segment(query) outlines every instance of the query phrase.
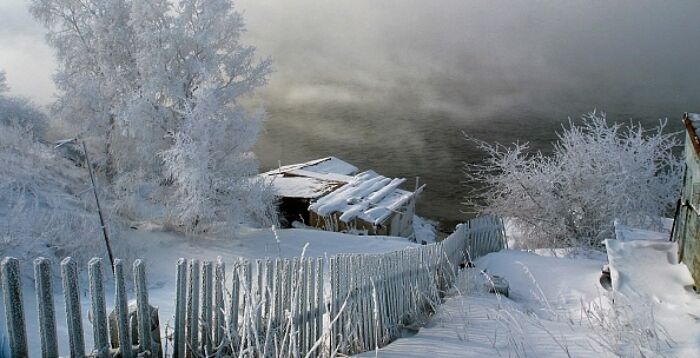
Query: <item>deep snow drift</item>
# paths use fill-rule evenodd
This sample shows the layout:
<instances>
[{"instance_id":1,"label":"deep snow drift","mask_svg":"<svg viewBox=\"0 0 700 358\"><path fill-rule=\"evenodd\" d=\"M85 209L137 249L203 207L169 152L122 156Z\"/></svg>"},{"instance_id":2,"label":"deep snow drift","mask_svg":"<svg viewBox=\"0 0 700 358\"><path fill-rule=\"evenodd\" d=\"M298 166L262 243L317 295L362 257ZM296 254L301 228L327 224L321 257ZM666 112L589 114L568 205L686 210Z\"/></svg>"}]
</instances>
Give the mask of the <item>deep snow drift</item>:
<instances>
[{"instance_id":1,"label":"deep snow drift","mask_svg":"<svg viewBox=\"0 0 700 358\"><path fill-rule=\"evenodd\" d=\"M361 356L398 357L475 357L643 357L700 357L700 297L689 290L688 269L675 260L674 244L665 242L634 241L625 243L611 240L608 248L615 292L607 292L599 283L601 268L606 262L604 253L567 254L560 250L541 250L537 252L505 251L490 254L477 260L476 267L462 271L458 288L438 310L432 320L414 336L403 338L376 352L366 352ZM486 293L489 283L482 271L504 277L510 282L510 297Z\"/></svg>"}]
</instances>

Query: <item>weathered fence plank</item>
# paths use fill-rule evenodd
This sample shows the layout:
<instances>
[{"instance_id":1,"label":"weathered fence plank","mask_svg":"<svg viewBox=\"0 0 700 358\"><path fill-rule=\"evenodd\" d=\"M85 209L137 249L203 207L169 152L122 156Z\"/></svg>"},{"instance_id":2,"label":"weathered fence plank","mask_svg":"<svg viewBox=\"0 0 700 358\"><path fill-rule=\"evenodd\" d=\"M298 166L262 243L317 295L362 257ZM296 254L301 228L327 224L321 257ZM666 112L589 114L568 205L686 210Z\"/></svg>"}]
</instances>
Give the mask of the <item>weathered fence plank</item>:
<instances>
[{"instance_id":1,"label":"weathered fence plank","mask_svg":"<svg viewBox=\"0 0 700 358\"><path fill-rule=\"evenodd\" d=\"M146 271L145 264L142 260L138 259L134 261L133 266L134 286L136 291L137 317L139 344L139 350L144 353L148 352L149 355L153 355L153 347L151 333L151 315L146 282Z\"/></svg>"},{"instance_id":2,"label":"weathered fence plank","mask_svg":"<svg viewBox=\"0 0 700 358\"><path fill-rule=\"evenodd\" d=\"M102 266L102 262L100 258L93 258L88 263L88 272L89 286L91 298L91 313L93 329L94 355L100 358L105 358L109 357L109 345L106 306L104 284L104 275Z\"/></svg>"},{"instance_id":3,"label":"weathered fence plank","mask_svg":"<svg viewBox=\"0 0 700 358\"><path fill-rule=\"evenodd\" d=\"M186 327L186 344L185 357L189 358L197 356L197 350L199 346L198 328L199 314L199 292L200 266L198 260L190 260L188 268L188 281Z\"/></svg>"},{"instance_id":4,"label":"weathered fence plank","mask_svg":"<svg viewBox=\"0 0 700 358\"><path fill-rule=\"evenodd\" d=\"M66 319L69 337L70 357L83 357L85 354L85 349L81 313L79 282L77 264L72 258L68 257L61 262L61 272L65 301Z\"/></svg>"},{"instance_id":5,"label":"weathered fence plank","mask_svg":"<svg viewBox=\"0 0 700 358\"><path fill-rule=\"evenodd\" d=\"M22 287L19 262L16 258L10 257L5 257L0 265L0 270L2 274L2 283L4 298L7 332L9 336L10 350L13 357L28 357L28 351L24 312L23 308Z\"/></svg>"},{"instance_id":6,"label":"weathered fence plank","mask_svg":"<svg viewBox=\"0 0 700 358\"><path fill-rule=\"evenodd\" d=\"M34 260L34 266L35 288L37 300L37 308L39 315L39 325L42 356L45 358L58 356L58 347L56 329L55 312L53 294L51 262L48 259L41 257Z\"/></svg>"},{"instance_id":7,"label":"weathered fence plank","mask_svg":"<svg viewBox=\"0 0 700 358\"><path fill-rule=\"evenodd\" d=\"M187 262L184 258L180 258L177 263L176 280L175 318L173 332L173 358L184 358L185 354L186 336L185 338L186 315L187 273Z\"/></svg>"},{"instance_id":8,"label":"weathered fence plank","mask_svg":"<svg viewBox=\"0 0 700 358\"><path fill-rule=\"evenodd\" d=\"M214 328L213 346L218 347L225 342L225 335L224 335L226 323L225 318L224 290L225 280L225 265L221 257L218 257L216 263L214 283L214 320L213 324Z\"/></svg>"},{"instance_id":9,"label":"weathered fence plank","mask_svg":"<svg viewBox=\"0 0 700 358\"><path fill-rule=\"evenodd\" d=\"M200 350L205 356L209 356L212 352L212 313L213 315L212 306L213 293L212 286L212 278L213 273L211 261L204 261L202 267L201 290L201 314L199 324L200 339L201 343Z\"/></svg>"},{"instance_id":10,"label":"weathered fence plank","mask_svg":"<svg viewBox=\"0 0 700 358\"><path fill-rule=\"evenodd\" d=\"M119 259L114 259L115 291L115 308L119 350L121 357L130 358L132 357L133 349L131 342L131 333L129 329L128 304L125 283L123 262Z\"/></svg>"}]
</instances>

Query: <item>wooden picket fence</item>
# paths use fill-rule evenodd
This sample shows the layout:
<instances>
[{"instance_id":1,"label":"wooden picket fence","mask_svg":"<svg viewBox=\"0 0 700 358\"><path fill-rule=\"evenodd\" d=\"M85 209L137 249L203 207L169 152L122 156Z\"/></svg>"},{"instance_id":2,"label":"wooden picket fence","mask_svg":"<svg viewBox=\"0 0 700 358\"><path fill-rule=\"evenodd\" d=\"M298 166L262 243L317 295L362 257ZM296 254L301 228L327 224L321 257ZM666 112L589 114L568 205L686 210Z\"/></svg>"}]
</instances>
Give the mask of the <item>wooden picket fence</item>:
<instances>
[{"instance_id":1,"label":"wooden picket fence","mask_svg":"<svg viewBox=\"0 0 700 358\"><path fill-rule=\"evenodd\" d=\"M507 242L503 220L499 217L490 215L474 218L462 225L467 244L466 249L469 256L470 260L474 260L491 252L496 252L507 248Z\"/></svg>"},{"instance_id":2,"label":"wooden picket fence","mask_svg":"<svg viewBox=\"0 0 700 358\"><path fill-rule=\"evenodd\" d=\"M401 329L422 322L426 316L433 312L447 290L454 285L459 267L463 267L468 261L504 248L506 244L502 220L492 217L483 217L458 225L454 233L444 240L435 244L409 248L384 254L357 254L336 255L330 259L330 274L331 292L329 312L331 322L330 353L354 354L383 347L401 335Z\"/></svg>"},{"instance_id":3,"label":"wooden picket fence","mask_svg":"<svg viewBox=\"0 0 700 358\"><path fill-rule=\"evenodd\" d=\"M149 302L144 261L138 259L133 263L134 303L127 302L124 262L114 260L114 311L108 315L105 302L105 285L102 259L96 258L88 263L90 310L94 348L86 353L81 311L78 267L74 259L68 258L59 264L64 291L70 357L205 357L209 356L282 357L322 357L363 352L384 346L399 336L403 328L419 325L433 312L447 290L454 284L458 268L470 260L505 247L505 238L501 220L496 218L479 218L459 225L454 233L441 242L382 254L339 254L327 260L320 258L268 258L251 261L239 258L228 271L220 258L216 262L180 259L176 264L175 313L173 328L165 330L167 340L162 340L158 312ZM9 344L13 357L27 357L28 351L19 260L5 257L0 266ZM39 322L40 349L42 357L58 357L58 350L52 281L53 273L49 260L41 258L34 261L34 273ZM325 264L329 286L330 295L324 295Z\"/></svg>"},{"instance_id":4,"label":"wooden picket fence","mask_svg":"<svg viewBox=\"0 0 700 358\"><path fill-rule=\"evenodd\" d=\"M94 257L88 264L89 290L91 299L90 312L93 329L94 348L90 355L96 357L111 357L118 354L122 357L135 357L139 354L150 356L162 356L160 349L160 331L152 332L152 324L158 327L157 314L149 304L146 280L145 263L141 260L134 261L133 266L134 289L136 298L135 311L135 320L130 319L127 297L123 262L117 259L114 263L115 289L115 306L113 319L108 318L105 301L104 274L102 260ZM8 257L3 259L0 268L4 298L6 322L12 357L28 357L28 348L25 324L19 260ZM34 273L42 357L58 357L58 336L57 338L52 281L53 275L50 261L44 258L39 258L34 261ZM86 357L83 331L78 268L76 262L69 257L60 262L60 270L65 300L66 320L69 336L70 357ZM131 337L134 323L137 327L138 335ZM111 335L108 329L108 319L112 330ZM108 337L112 337L111 347Z\"/></svg>"},{"instance_id":5,"label":"wooden picket fence","mask_svg":"<svg viewBox=\"0 0 700 358\"><path fill-rule=\"evenodd\" d=\"M295 356L302 353L313 357L321 354L321 345L314 346L323 334L323 315L325 311L323 303L323 260L319 258L267 259L256 259L254 267L250 261L241 259L235 263L229 287L225 275L226 271L224 263L219 259L213 268L211 262L205 261L201 264L196 260L180 260L177 265L176 308L173 337L173 357L191 357L223 355L228 356Z\"/></svg>"}]
</instances>

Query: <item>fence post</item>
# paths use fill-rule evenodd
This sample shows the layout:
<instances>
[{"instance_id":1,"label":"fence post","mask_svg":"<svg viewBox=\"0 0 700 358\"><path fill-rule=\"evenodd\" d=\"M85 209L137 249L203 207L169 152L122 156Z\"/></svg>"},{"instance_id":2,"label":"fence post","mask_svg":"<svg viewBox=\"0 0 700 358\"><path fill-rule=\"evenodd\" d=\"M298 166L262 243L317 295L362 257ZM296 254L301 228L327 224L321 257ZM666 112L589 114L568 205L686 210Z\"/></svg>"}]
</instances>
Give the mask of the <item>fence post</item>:
<instances>
[{"instance_id":1,"label":"fence post","mask_svg":"<svg viewBox=\"0 0 700 358\"><path fill-rule=\"evenodd\" d=\"M177 263L177 274L175 308L175 319L173 337L173 358L184 358L185 354L185 343L186 305L186 286L187 262L184 258L180 258Z\"/></svg>"},{"instance_id":2,"label":"fence post","mask_svg":"<svg viewBox=\"0 0 700 358\"><path fill-rule=\"evenodd\" d=\"M329 325L334 320L337 315L339 298L338 291L338 282L336 264L337 266L337 257L330 257L328 262L329 266L330 284L330 289L331 293L330 300L328 304L329 315ZM338 330L337 326L338 322L329 327L330 329L330 342L328 356L332 355L337 344L337 334Z\"/></svg>"},{"instance_id":3,"label":"fence post","mask_svg":"<svg viewBox=\"0 0 700 358\"><path fill-rule=\"evenodd\" d=\"M228 313L229 317L228 322L228 333L233 345L238 344L238 320L239 304L240 300L239 295L240 290L239 289L240 285L241 265L240 261L235 263L232 271L232 278L231 295L230 308Z\"/></svg>"},{"instance_id":4,"label":"fence post","mask_svg":"<svg viewBox=\"0 0 700 358\"><path fill-rule=\"evenodd\" d=\"M316 319L314 337L312 344L314 344L322 337L323 331L323 318L325 310L324 299L324 285L323 281L324 273L324 262L322 258L316 258L316 276L315 319ZM313 355L318 356L321 351L319 347L316 351L317 353Z\"/></svg>"},{"instance_id":5,"label":"fence post","mask_svg":"<svg viewBox=\"0 0 700 358\"><path fill-rule=\"evenodd\" d=\"M10 350L13 357L27 357L28 353L25 322L23 307L21 277L20 272L19 261L15 258L11 257L7 257L2 260L0 267L2 274L2 285L4 294L4 298L6 321L10 344Z\"/></svg>"},{"instance_id":6,"label":"fence post","mask_svg":"<svg viewBox=\"0 0 700 358\"><path fill-rule=\"evenodd\" d=\"M191 260L189 263L189 267L187 301L187 319L186 327L187 344L185 356L190 358L195 356L199 345L198 343L199 297L199 277L200 273L198 260Z\"/></svg>"},{"instance_id":7,"label":"fence post","mask_svg":"<svg viewBox=\"0 0 700 358\"><path fill-rule=\"evenodd\" d=\"M118 259L114 259L115 291L115 308L119 346L121 357L128 358L132 358L133 350L129 326L128 307L124 276L124 270L122 260Z\"/></svg>"},{"instance_id":8,"label":"fence post","mask_svg":"<svg viewBox=\"0 0 700 358\"><path fill-rule=\"evenodd\" d=\"M277 333L277 337L279 337L280 315L280 305L282 296L280 291L281 285L281 274L282 262L280 258L275 258L272 264L273 268L272 289L272 304L271 309L272 323L272 327Z\"/></svg>"},{"instance_id":9,"label":"fence post","mask_svg":"<svg viewBox=\"0 0 700 358\"><path fill-rule=\"evenodd\" d=\"M201 346L201 351L205 356L209 356L212 352L212 344L211 340L212 336L212 261L204 261L202 268L202 276L201 289L202 287L201 304L200 332Z\"/></svg>"},{"instance_id":10,"label":"fence post","mask_svg":"<svg viewBox=\"0 0 700 358\"><path fill-rule=\"evenodd\" d=\"M55 317L52 282L52 272L49 259L41 257L34 260L34 267L35 287L39 317L39 324L41 343L42 357L58 357L58 352Z\"/></svg>"},{"instance_id":11,"label":"fence post","mask_svg":"<svg viewBox=\"0 0 700 358\"><path fill-rule=\"evenodd\" d=\"M78 271L76 262L72 258L68 257L61 262L61 271L66 307L65 307L71 357L85 357L85 352L81 312Z\"/></svg>"},{"instance_id":12,"label":"fence post","mask_svg":"<svg viewBox=\"0 0 700 358\"><path fill-rule=\"evenodd\" d=\"M142 260L138 259L133 262L133 269L134 285L136 293L137 315L139 342L140 351L143 353L148 351L152 355L154 354L151 333L151 316L146 281L146 271L145 264Z\"/></svg>"},{"instance_id":13,"label":"fence post","mask_svg":"<svg viewBox=\"0 0 700 358\"><path fill-rule=\"evenodd\" d=\"M92 258L88 264L89 287L91 296L91 310L93 329L94 347L97 357L104 358L109 357L109 345L107 321L106 307L104 287L104 278L101 258Z\"/></svg>"},{"instance_id":14,"label":"fence post","mask_svg":"<svg viewBox=\"0 0 700 358\"><path fill-rule=\"evenodd\" d=\"M213 345L217 347L224 342L224 329L225 325L224 310L225 310L224 301L225 265L221 257L217 257L217 260L215 272L214 298L215 302L214 309L214 340Z\"/></svg>"}]
</instances>

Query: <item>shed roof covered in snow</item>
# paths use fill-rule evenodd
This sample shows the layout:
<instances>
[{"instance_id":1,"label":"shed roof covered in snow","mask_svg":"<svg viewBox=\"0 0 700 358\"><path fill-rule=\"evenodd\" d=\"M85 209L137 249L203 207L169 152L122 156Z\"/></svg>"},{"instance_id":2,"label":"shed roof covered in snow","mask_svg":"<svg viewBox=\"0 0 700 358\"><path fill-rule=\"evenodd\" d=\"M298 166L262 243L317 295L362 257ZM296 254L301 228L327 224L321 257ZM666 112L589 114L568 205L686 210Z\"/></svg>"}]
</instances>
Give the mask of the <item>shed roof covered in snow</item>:
<instances>
[{"instance_id":1,"label":"shed roof covered in snow","mask_svg":"<svg viewBox=\"0 0 700 358\"><path fill-rule=\"evenodd\" d=\"M400 185L406 181L402 178L389 178L378 174L371 170L359 173L357 167L335 157L329 157L302 163L283 166L260 175L271 180L271 184L279 196L287 198L300 198L313 199L308 209L322 217L326 217L336 213L340 220L347 223L355 219L360 219L377 226L381 223L422 191L422 187L415 192L399 189Z\"/></svg>"},{"instance_id":2,"label":"shed roof covered in snow","mask_svg":"<svg viewBox=\"0 0 700 358\"><path fill-rule=\"evenodd\" d=\"M371 224L378 225L410 200L416 193L397 188L406 180L402 178L388 178L371 171L367 171L354 176L351 181L334 191L320 198L310 205L309 209L323 217L338 213L341 221L347 223L355 219L360 219Z\"/></svg>"},{"instance_id":3,"label":"shed roof covered in snow","mask_svg":"<svg viewBox=\"0 0 700 358\"><path fill-rule=\"evenodd\" d=\"M322 196L351 181L354 175L358 170L356 167L346 162L334 157L328 157L301 163L284 166L274 170L261 174L265 178L271 180L271 184L278 196L292 198L305 198L314 199Z\"/></svg>"}]
</instances>

